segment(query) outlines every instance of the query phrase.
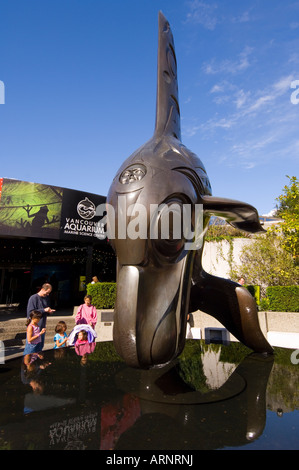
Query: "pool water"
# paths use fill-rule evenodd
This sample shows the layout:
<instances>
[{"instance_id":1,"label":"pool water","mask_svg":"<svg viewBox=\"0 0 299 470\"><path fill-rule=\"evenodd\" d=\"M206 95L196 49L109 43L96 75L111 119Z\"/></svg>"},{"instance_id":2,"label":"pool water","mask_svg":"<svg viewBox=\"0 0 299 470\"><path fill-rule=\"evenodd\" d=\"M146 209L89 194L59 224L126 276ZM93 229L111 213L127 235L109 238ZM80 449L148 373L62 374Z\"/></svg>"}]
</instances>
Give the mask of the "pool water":
<instances>
[{"instance_id":1,"label":"pool water","mask_svg":"<svg viewBox=\"0 0 299 470\"><path fill-rule=\"evenodd\" d=\"M201 341L188 339L183 354L173 363L165 367L146 371L128 368L117 355L111 342L97 343L93 352L84 357L78 356L74 348L44 351L44 358L38 358L32 363L29 372L24 369L22 358L10 360L0 366L0 450L7 450L149 450L169 450L192 451L206 449L278 449L299 450L299 365L292 364L291 358L292 350L276 348L274 357L266 358L251 352L239 343L232 343L227 346L216 344L208 345Z\"/></svg>"}]
</instances>

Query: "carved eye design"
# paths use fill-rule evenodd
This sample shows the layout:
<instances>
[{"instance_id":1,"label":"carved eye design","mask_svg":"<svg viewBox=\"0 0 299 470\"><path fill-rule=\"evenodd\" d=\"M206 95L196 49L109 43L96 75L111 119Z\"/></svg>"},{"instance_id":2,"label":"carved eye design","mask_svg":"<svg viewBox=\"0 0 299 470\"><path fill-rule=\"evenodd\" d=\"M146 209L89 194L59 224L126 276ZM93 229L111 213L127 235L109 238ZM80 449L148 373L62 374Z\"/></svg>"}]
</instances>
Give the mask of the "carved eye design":
<instances>
[{"instance_id":1,"label":"carved eye design","mask_svg":"<svg viewBox=\"0 0 299 470\"><path fill-rule=\"evenodd\" d=\"M185 238L184 231L184 210L183 206L184 202L176 198L172 198L167 200L159 206L159 210L154 215L151 222L151 244L157 258L165 262L166 258L170 262L174 262L183 255L185 244L188 240Z\"/></svg>"},{"instance_id":2,"label":"carved eye design","mask_svg":"<svg viewBox=\"0 0 299 470\"><path fill-rule=\"evenodd\" d=\"M120 183L124 184L128 184L136 182L141 180L146 174L146 167L140 164L136 164L129 167L121 173L119 180L120 180Z\"/></svg>"}]
</instances>

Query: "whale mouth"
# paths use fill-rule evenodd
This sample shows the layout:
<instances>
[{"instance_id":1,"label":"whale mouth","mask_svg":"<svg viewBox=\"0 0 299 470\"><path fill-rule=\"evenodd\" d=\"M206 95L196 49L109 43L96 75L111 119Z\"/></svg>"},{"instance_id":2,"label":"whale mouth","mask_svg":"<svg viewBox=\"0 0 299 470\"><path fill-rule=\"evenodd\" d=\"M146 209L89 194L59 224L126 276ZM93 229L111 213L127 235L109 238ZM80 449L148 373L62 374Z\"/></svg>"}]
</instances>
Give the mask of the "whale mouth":
<instances>
[{"instance_id":1,"label":"whale mouth","mask_svg":"<svg viewBox=\"0 0 299 470\"><path fill-rule=\"evenodd\" d=\"M115 347L118 353L129 366L146 369L165 365L180 354L184 346L185 341L186 321L188 311L190 287L191 281L189 277L191 263L193 259L191 251L187 256L177 263L159 269L153 266L144 267L128 265L120 267L118 274L118 287L114 318L113 339Z\"/></svg>"}]
</instances>

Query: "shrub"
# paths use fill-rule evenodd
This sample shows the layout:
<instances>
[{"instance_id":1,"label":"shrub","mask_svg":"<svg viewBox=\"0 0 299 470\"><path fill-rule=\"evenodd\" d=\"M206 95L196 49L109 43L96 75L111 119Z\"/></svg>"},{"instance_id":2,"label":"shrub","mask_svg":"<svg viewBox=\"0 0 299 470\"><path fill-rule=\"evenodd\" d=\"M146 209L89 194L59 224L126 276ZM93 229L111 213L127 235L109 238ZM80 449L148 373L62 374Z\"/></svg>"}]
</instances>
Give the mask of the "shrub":
<instances>
[{"instance_id":1,"label":"shrub","mask_svg":"<svg viewBox=\"0 0 299 470\"><path fill-rule=\"evenodd\" d=\"M87 294L92 296L92 304L98 309L110 309L114 308L116 297L116 282L99 282L94 284L87 284Z\"/></svg>"},{"instance_id":2,"label":"shrub","mask_svg":"<svg viewBox=\"0 0 299 470\"><path fill-rule=\"evenodd\" d=\"M284 250L282 245L283 241L282 237L272 232L268 232L259 236L250 244L245 245L242 249L239 259L241 264L234 262L234 269L232 269L230 275L231 279L238 279L242 276L246 279L246 283L251 285L270 286L287 286L299 284L299 264L294 263L292 255ZM265 291L262 286L262 296L265 297Z\"/></svg>"},{"instance_id":3,"label":"shrub","mask_svg":"<svg viewBox=\"0 0 299 470\"><path fill-rule=\"evenodd\" d=\"M260 290L261 290L259 285L244 285L250 293L254 298L256 302L256 303L259 307L260 301Z\"/></svg>"},{"instance_id":4,"label":"shrub","mask_svg":"<svg viewBox=\"0 0 299 470\"><path fill-rule=\"evenodd\" d=\"M269 306L269 302L268 298L265 297L260 300L260 303L258 307L260 311L265 311L270 310Z\"/></svg>"},{"instance_id":5,"label":"shrub","mask_svg":"<svg viewBox=\"0 0 299 470\"><path fill-rule=\"evenodd\" d=\"M298 284L293 286L269 286L266 291L269 306L269 310L274 311L299 312L299 288Z\"/></svg>"}]
</instances>

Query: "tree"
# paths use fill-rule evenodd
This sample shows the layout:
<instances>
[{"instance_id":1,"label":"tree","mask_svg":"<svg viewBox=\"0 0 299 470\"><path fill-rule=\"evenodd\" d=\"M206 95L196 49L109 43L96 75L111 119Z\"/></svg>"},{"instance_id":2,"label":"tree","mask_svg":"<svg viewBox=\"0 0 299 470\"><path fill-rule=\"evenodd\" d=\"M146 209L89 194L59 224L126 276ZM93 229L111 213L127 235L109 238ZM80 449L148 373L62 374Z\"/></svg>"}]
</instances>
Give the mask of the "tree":
<instances>
[{"instance_id":1,"label":"tree","mask_svg":"<svg viewBox=\"0 0 299 470\"><path fill-rule=\"evenodd\" d=\"M248 284L260 285L262 287L284 285L295 285L299 284L299 267L294 262L292 255L283 248L283 236L269 230L266 234L258 236L250 245L245 246L242 250L240 257L241 265L234 266L231 274L232 278L237 278L243 276Z\"/></svg>"},{"instance_id":2,"label":"tree","mask_svg":"<svg viewBox=\"0 0 299 470\"><path fill-rule=\"evenodd\" d=\"M284 221L278 226L273 229L282 234L283 238L282 244L284 249L291 254L296 264L298 264L299 260L299 183L298 178L286 176L290 181L289 185L284 186L283 190L283 194L276 199L278 202L276 215Z\"/></svg>"},{"instance_id":3,"label":"tree","mask_svg":"<svg viewBox=\"0 0 299 470\"><path fill-rule=\"evenodd\" d=\"M288 177L291 183L283 188L283 194L276 199L278 202L276 216L284 221L281 223L277 224L268 230L266 234L256 237L252 244L243 248L240 257L241 265L233 265L231 273L232 278L245 277L247 284L254 284L264 287L268 286L299 285L299 182L296 177Z\"/></svg>"}]
</instances>

